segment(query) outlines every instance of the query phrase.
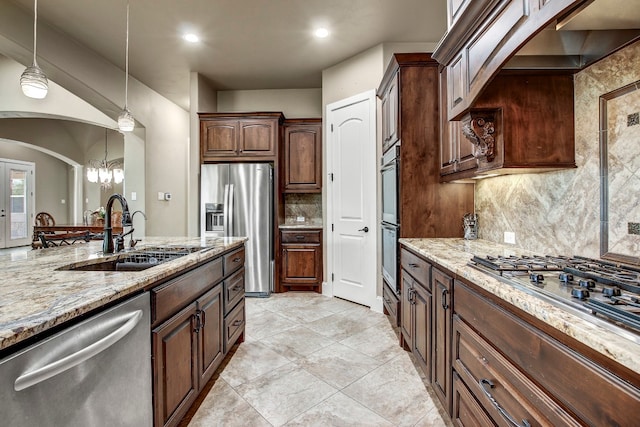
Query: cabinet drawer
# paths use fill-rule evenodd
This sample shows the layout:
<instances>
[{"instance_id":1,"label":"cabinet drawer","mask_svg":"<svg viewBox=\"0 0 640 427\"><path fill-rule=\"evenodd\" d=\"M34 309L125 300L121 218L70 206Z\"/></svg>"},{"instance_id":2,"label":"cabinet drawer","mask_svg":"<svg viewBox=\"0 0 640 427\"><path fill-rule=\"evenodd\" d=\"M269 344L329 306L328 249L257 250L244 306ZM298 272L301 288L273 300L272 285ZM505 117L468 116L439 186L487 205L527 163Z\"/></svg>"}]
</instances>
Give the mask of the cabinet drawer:
<instances>
[{"instance_id":1,"label":"cabinet drawer","mask_svg":"<svg viewBox=\"0 0 640 427\"><path fill-rule=\"evenodd\" d=\"M385 284L383 288L383 303L386 310L392 322L392 325L395 327L399 326L399 311L400 305L399 300L395 293Z\"/></svg>"},{"instance_id":2,"label":"cabinet drawer","mask_svg":"<svg viewBox=\"0 0 640 427\"><path fill-rule=\"evenodd\" d=\"M456 426L467 427L486 427L495 425L476 400L464 384L458 375L454 371L453 378L453 409L452 420Z\"/></svg>"},{"instance_id":3,"label":"cabinet drawer","mask_svg":"<svg viewBox=\"0 0 640 427\"><path fill-rule=\"evenodd\" d=\"M454 311L467 325L471 325L480 335L529 378L542 388L560 404L584 423L590 425L637 425L636 413L629 412L628 408L637 408L640 400L640 390L612 375L609 371L539 330L477 293L461 282L456 280L455 285Z\"/></svg>"},{"instance_id":4,"label":"cabinet drawer","mask_svg":"<svg viewBox=\"0 0 640 427\"><path fill-rule=\"evenodd\" d=\"M229 348L234 344L237 339L245 331L245 305L243 299L241 303L236 306L229 315L225 317L224 323L225 343L225 353L228 352Z\"/></svg>"},{"instance_id":5,"label":"cabinet drawer","mask_svg":"<svg viewBox=\"0 0 640 427\"><path fill-rule=\"evenodd\" d=\"M281 230L281 239L282 243L312 243L317 244L321 243L321 230Z\"/></svg>"},{"instance_id":6,"label":"cabinet drawer","mask_svg":"<svg viewBox=\"0 0 640 427\"><path fill-rule=\"evenodd\" d=\"M163 284L154 288L150 291L151 297L152 316L151 321L153 326L165 320L201 295L222 279L223 275L222 259L218 258L214 260Z\"/></svg>"},{"instance_id":7,"label":"cabinet drawer","mask_svg":"<svg viewBox=\"0 0 640 427\"><path fill-rule=\"evenodd\" d=\"M454 315L453 330L453 367L458 374L478 400L498 425L509 424L509 416L519 424L537 426L580 425L547 395L522 374L519 370L504 358L469 327L458 317Z\"/></svg>"},{"instance_id":8,"label":"cabinet drawer","mask_svg":"<svg viewBox=\"0 0 640 427\"><path fill-rule=\"evenodd\" d=\"M410 274L428 290L431 291L430 270L431 266L428 262L417 255L403 248L401 250L401 267Z\"/></svg>"},{"instance_id":9,"label":"cabinet drawer","mask_svg":"<svg viewBox=\"0 0 640 427\"><path fill-rule=\"evenodd\" d=\"M245 250L244 245L242 248L230 253L223 256L224 272L225 277L245 264Z\"/></svg>"},{"instance_id":10,"label":"cabinet drawer","mask_svg":"<svg viewBox=\"0 0 640 427\"><path fill-rule=\"evenodd\" d=\"M224 310L225 316L237 303L237 302L243 298L245 292L244 269L242 269L228 278L224 282Z\"/></svg>"}]
</instances>

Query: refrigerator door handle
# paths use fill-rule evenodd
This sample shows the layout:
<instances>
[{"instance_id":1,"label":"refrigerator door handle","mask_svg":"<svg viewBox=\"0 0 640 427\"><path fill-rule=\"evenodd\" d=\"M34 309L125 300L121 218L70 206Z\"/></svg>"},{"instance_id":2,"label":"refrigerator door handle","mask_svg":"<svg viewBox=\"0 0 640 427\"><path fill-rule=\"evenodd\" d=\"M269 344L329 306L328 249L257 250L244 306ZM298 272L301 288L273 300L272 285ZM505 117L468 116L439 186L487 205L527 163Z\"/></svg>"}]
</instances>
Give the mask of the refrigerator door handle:
<instances>
[{"instance_id":1,"label":"refrigerator door handle","mask_svg":"<svg viewBox=\"0 0 640 427\"><path fill-rule=\"evenodd\" d=\"M234 225L233 221L234 215L234 184L230 184L226 187L228 187L227 211L227 222L228 226L226 229L226 237L234 236Z\"/></svg>"},{"instance_id":2,"label":"refrigerator door handle","mask_svg":"<svg viewBox=\"0 0 640 427\"><path fill-rule=\"evenodd\" d=\"M229 195L229 184L225 185L224 184L223 205L223 224L224 236L226 237L230 235L229 228L229 219L228 221L229 213L228 203Z\"/></svg>"}]
</instances>

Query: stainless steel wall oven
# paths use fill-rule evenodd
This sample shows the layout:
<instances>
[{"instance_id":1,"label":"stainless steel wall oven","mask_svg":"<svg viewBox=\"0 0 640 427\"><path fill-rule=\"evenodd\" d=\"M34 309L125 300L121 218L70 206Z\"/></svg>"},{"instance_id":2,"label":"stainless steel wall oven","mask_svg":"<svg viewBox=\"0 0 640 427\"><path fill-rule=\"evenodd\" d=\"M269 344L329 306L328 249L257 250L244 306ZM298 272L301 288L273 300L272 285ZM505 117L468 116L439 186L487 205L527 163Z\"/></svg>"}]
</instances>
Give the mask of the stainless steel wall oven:
<instances>
[{"instance_id":1,"label":"stainless steel wall oven","mask_svg":"<svg viewBox=\"0 0 640 427\"><path fill-rule=\"evenodd\" d=\"M399 192L398 186L399 182L398 178L399 168L399 155L400 145L396 144L385 152L382 158L380 173L381 173L382 219L381 225L382 247L382 272L383 278L392 291L399 295L399 281L397 280L398 264L398 238L400 233L398 196Z\"/></svg>"}]
</instances>

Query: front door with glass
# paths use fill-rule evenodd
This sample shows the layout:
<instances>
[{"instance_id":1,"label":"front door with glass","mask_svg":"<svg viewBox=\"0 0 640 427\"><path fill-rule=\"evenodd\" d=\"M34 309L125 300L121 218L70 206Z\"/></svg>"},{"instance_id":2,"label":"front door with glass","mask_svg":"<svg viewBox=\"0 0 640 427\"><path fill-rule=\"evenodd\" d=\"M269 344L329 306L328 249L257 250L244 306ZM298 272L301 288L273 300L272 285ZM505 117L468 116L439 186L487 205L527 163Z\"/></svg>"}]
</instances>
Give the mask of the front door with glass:
<instances>
[{"instance_id":1,"label":"front door with glass","mask_svg":"<svg viewBox=\"0 0 640 427\"><path fill-rule=\"evenodd\" d=\"M34 212L34 197L33 193L34 183L34 174L35 164L28 162L0 160L0 175L2 182L0 186L0 248L6 248L29 245L31 241L32 227L32 220Z\"/></svg>"}]
</instances>

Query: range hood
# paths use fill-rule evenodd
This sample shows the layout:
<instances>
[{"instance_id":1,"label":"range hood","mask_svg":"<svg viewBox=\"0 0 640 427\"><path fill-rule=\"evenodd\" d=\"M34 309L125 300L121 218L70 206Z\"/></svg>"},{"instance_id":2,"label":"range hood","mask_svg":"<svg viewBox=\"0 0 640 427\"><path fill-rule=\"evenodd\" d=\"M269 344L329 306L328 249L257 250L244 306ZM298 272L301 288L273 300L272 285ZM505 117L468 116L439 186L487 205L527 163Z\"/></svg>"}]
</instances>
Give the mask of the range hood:
<instances>
[{"instance_id":1,"label":"range hood","mask_svg":"<svg viewBox=\"0 0 640 427\"><path fill-rule=\"evenodd\" d=\"M622 47L640 38L640 0L592 0L586 2L568 14L560 18L553 24L541 31L522 48L503 68L510 69L583 68Z\"/></svg>"}]
</instances>

